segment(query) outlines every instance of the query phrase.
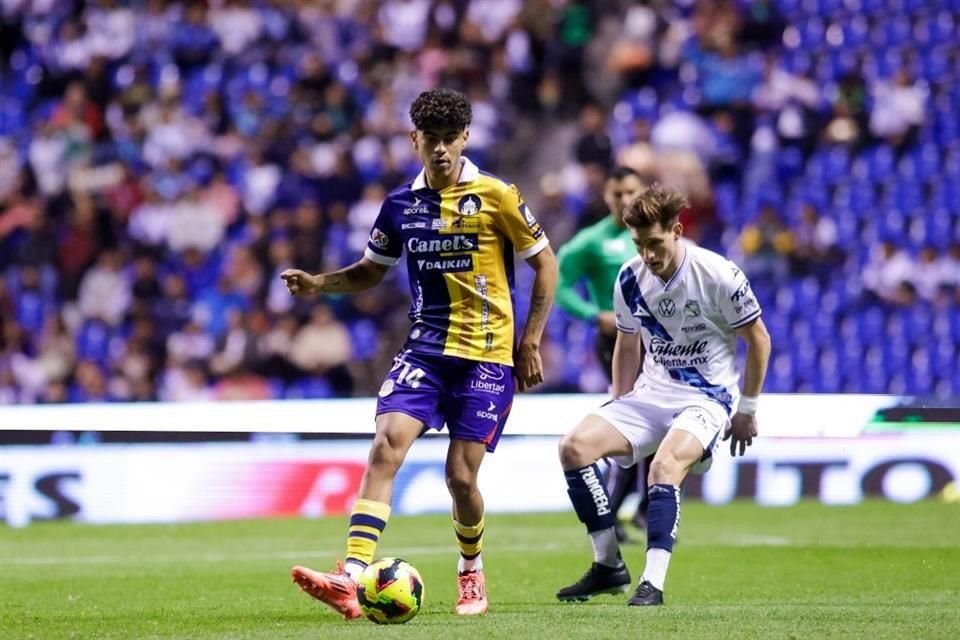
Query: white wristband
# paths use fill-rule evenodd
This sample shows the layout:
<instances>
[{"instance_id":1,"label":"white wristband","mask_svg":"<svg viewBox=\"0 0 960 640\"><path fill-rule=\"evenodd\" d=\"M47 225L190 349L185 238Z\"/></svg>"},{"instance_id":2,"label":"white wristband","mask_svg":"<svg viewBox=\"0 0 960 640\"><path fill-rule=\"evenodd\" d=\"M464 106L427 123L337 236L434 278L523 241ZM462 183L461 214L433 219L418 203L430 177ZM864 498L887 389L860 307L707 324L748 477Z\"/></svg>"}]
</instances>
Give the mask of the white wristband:
<instances>
[{"instance_id":1,"label":"white wristband","mask_svg":"<svg viewBox=\"0 0 960 640\"><path fill-rule=\"evenodd\" d=\"M737 412L743 414L752 416L756 414L759 398L756 396L741 396L739 402Z\"/></svg>"}]
</instances>

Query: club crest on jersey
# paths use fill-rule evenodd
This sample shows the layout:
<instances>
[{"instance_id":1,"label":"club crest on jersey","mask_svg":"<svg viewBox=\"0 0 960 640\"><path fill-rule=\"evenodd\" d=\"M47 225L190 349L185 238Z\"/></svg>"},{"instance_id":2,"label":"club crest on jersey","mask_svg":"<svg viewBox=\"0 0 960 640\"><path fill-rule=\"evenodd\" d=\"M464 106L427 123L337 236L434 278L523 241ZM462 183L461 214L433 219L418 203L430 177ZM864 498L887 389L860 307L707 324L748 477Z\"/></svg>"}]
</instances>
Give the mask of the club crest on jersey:
<instances>
[{"instance_id":1,"label":"club crest on jersey","mask_svg":"<svg viewBox=\"0 0 960 640\"><path fill-rule=\"evenodd\" d=\"M691 318L700 316L701 312L700 307L697 301L691 300L686 302L684 306L683 312L685 317Z\"/></svg>"},{"instance_id":2,"label":"club crest on jersey","mask_svg":"<svg viewBox=\"0 0 960 640\"><path fill-rule=\"evenodd\" d=\"M675 314L676 310L676 305L674 301L668 298L660 301L658 305L658 310L660 314L665 317L671 317Z\"/></svg>"},{"instance_id":3,"label":"club crest on jersey","mask_svg":"<svg viewBox=\"0 0 960 640\"><path fill-rule=\"evenodd\" d=\"M466 217L478 215L482 205L480 198L474 194L467 194L459 199L457 206L459 214Z\"/></svg>"},{"instance_id":4,"label":"club crest on jersey","mask_svg":"<svg viewBox=\"0 0 960 640\"><path fill-rule=\"evenodd\" d=\"M371 231L370 242L376 247L380 249L386 249L389 244L389 237L379 229L375 228Z\"/></svg>"}]
</instances>

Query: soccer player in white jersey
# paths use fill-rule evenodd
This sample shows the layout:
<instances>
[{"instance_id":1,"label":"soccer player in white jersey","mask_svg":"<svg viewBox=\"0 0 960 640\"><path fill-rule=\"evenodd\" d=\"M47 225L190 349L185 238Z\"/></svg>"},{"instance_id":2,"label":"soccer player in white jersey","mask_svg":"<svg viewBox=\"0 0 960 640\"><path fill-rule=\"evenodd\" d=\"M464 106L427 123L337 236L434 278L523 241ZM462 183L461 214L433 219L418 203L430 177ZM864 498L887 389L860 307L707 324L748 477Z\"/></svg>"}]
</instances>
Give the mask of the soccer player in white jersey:
<instances>
[{"instance_id":1,"label":"soccer player in white jersey","mask_svg":"<svg viewBox=\"0 0 960 640\"><path fill-rule=\"evenodd\" d=\"M730 439L730 455L743 454L758 432L755 415L770 353L770 342L759 307L745 275L735 264L715 253L684 242L678 216L687 203L681 194L654 184L627 205L623 215L639 255L623 265L613 292L618 331L613 358L613 399L587 416L560 441L560 457L574 510L587 529L594 551L594 562L580 580L556 593L560 600L582 601L601 593L627 592L631 578L621 556L614 530L615 518L596 463L601 457L612 457L621 467L634 464L655 452L648 476L649 495L646 566L629 605L663 605L664 583L679 523L680 485L691 470L700 474L708 469L719 438ZM742 396L735 361L737 336L746 342L747 352Z\"/></svg>"}]
</instances>

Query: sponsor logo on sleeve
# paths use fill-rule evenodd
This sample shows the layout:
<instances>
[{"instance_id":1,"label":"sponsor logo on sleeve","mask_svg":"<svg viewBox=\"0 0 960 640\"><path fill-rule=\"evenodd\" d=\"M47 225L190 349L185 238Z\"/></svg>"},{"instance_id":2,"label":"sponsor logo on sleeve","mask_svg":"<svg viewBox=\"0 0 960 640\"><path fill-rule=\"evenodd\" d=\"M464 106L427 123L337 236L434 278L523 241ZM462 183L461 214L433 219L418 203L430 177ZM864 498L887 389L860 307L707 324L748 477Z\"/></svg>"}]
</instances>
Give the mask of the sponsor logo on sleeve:
<instances>
[{"instance_id":1,"label":"sponsor logo on sleeve","mask_svg":"<svg viewBox=\"0 0 960 640\"><path fill-rule=\"evenodd\" d=\"M744 281L738 289L734 293L730 298L731 302L737 303L741 301L751 293L751 289L749 281Z\"/></svg>"},{"instance_id":2,"label":"sponsor logo on sleeve","mask_svg":"<svg viewBox=\"0 0 960 640\"><path fill-rule=\"evenodd\" d=\"M386 249L389 245L389 237L384 232L377 228L374 228L371 233L370 240L372 245L380 249Z\"/></svg>"},{"instance_id":3,"label":"sponsor logo on sleeve","mask_svg":"<svg viewBox=\"0 0 960 640\"><path fill-rule=\"evenodd\" d=\"M532 228L538 225L538 222L532 213L529 207L526 203L520 203L520 209L528 226Z\"/></svg>"}]
</instances>

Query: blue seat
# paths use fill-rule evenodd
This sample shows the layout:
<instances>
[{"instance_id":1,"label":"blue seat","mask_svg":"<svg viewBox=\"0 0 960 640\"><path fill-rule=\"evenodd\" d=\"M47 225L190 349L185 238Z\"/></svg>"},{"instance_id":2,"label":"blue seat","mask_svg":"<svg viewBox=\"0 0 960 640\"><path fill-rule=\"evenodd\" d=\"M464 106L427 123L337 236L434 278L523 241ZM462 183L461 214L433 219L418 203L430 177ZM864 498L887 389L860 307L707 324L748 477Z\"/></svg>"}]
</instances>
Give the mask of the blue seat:
<instances>
[{"instance_id":1,"label":"blue seat","mask_svg":"<svg viewBox=\"0 0 960 640\"><path fill-rule=\"evenodd\" d=\"M334 397L336 395L328 380L322 377L312 377L295 382L288 386L284 395L288 399L321 399Z\"/></svg>"},{"instance_id":2,"label":"blue seat","mask_svg":"<svg viewBox=\"0 0 960 640\"><path fill-rule=\"evenodd\" d=\"M837 349L840 365L845 371L858 370L863 366L865 348L863 344L856 340L843 340Z\"/></svg>"},{"instance_id":3,"label":"blue seat","mask_svg":"<svg viewBox=\"0 0 960 640\"><path fill-rule=\"evenodd\" d=\"M879 307L871 307L863 312L858 318L857 327L860 341L867 345L877 345L882 343L885 339L886 318L884 313Z\"/></svg>"},{"instance_id":4,"label":"blue seat","mask_svg":"<svg viewBox=\"0 0 960 640\"><path fill-rule=\"evenodd\" d=\"M940 376L952 377L960 366L960 353L953 342L941 339L930 345L929 349L931 368Z\"/></svg>"},{"instance_id":5,"label":"blue seat","mask_svg":"<svg viewBox=\"0 0 960 640\"><path fill-rule=\"evenodd\" d=\"M813 316L811 327L811 335L814 342L819 346L824 346L832 344L837 335L837 325L833 314L825 312L821 306L821 311Z\"/></svg>"},{"instance_id":6,"label":"blue seat","mask_svg":"<svg viewBox=\"0 0 960 640\"><path fill-rule=\"evenodd\" d=\"M904 311L904 320L905 330L907 334L925 342L932 337L933 329L934 315L929 306L923 304L919 304Z\"/></svg>"},{"instance_id":7,"label":"blue seat","mask_svg":"<svg viewBox=\"0 0 960 640\"><path fill-rule=\"evenodd\" d=\"M813 343L813 333L810 321L803 316L794 320L791 326L790 337L792 343Z\"/></svg>"},{"instance_id":8,"label":"blue seat","mask_svg":"<svg viewBox=\"0 0 960 640\"><path fill-rule=\"evenodd\" d=\"M933 393L935 380L933 372L928 369L924 370L919 370L916 369L907 371L904 375L906 382L906 393L910 395L929 395Z\"/></svg>"},{"instance_id":9,"label":"blue seat","mask_svg":"<svg viewBox=\"0 0 960 640\"><path fill-rule=\"evenodd\" d=\"M960 343L960 309L955 307L950 309L950 319L951 337L956 343Z\"/></svg>"},{"instance_id":10,"label":"blue seat","mask_svg":"<svg viewBox=\"0 0 960 640\"><path fill-rule=\"evenodd\" d=\"M800 340L791 344L789 349L790 355L794 365L795 376L803 378L807 380L812 380L818 372L818 351L815 344L809 340Z\"/></svg>"},{"instance_id":11,"label":"blue seat","mask_svg":"<svg viewBox=\"0 0 960 640\"><path fill-rule=\"evenodd\" d=\"M897 340L895 338L882 347L881 360L883 368L889 371L902 369L909 366L909 362L911 357L911 348L909 343L903 340Z\"/></svg>"},{"instance_id":12,"label":"blue seat","mask_svg":"<svg viewBox=\"0 0 960 640\"><path fill-rule=\"evenodd\" d=\"M879 232L883 237L889 237L898 238L904 236L906 233L907 218L903 211L898 208L890 208L884 212L880 221Z\"/></svg>"},{"instance_id":13,"label":"blue seat","mask_svg":"<svg viewBox=\"0 0 960 640\"><path fill-rule=\"evenodd\" d=\"M853 372L847 373L849 383L857 390L862 393L870 393L877 394L888 393L890 388L887 372L880 368L867 368L858 372ZM849 385L844 390L849 390Z\"/></svg>"}]
</instances>

